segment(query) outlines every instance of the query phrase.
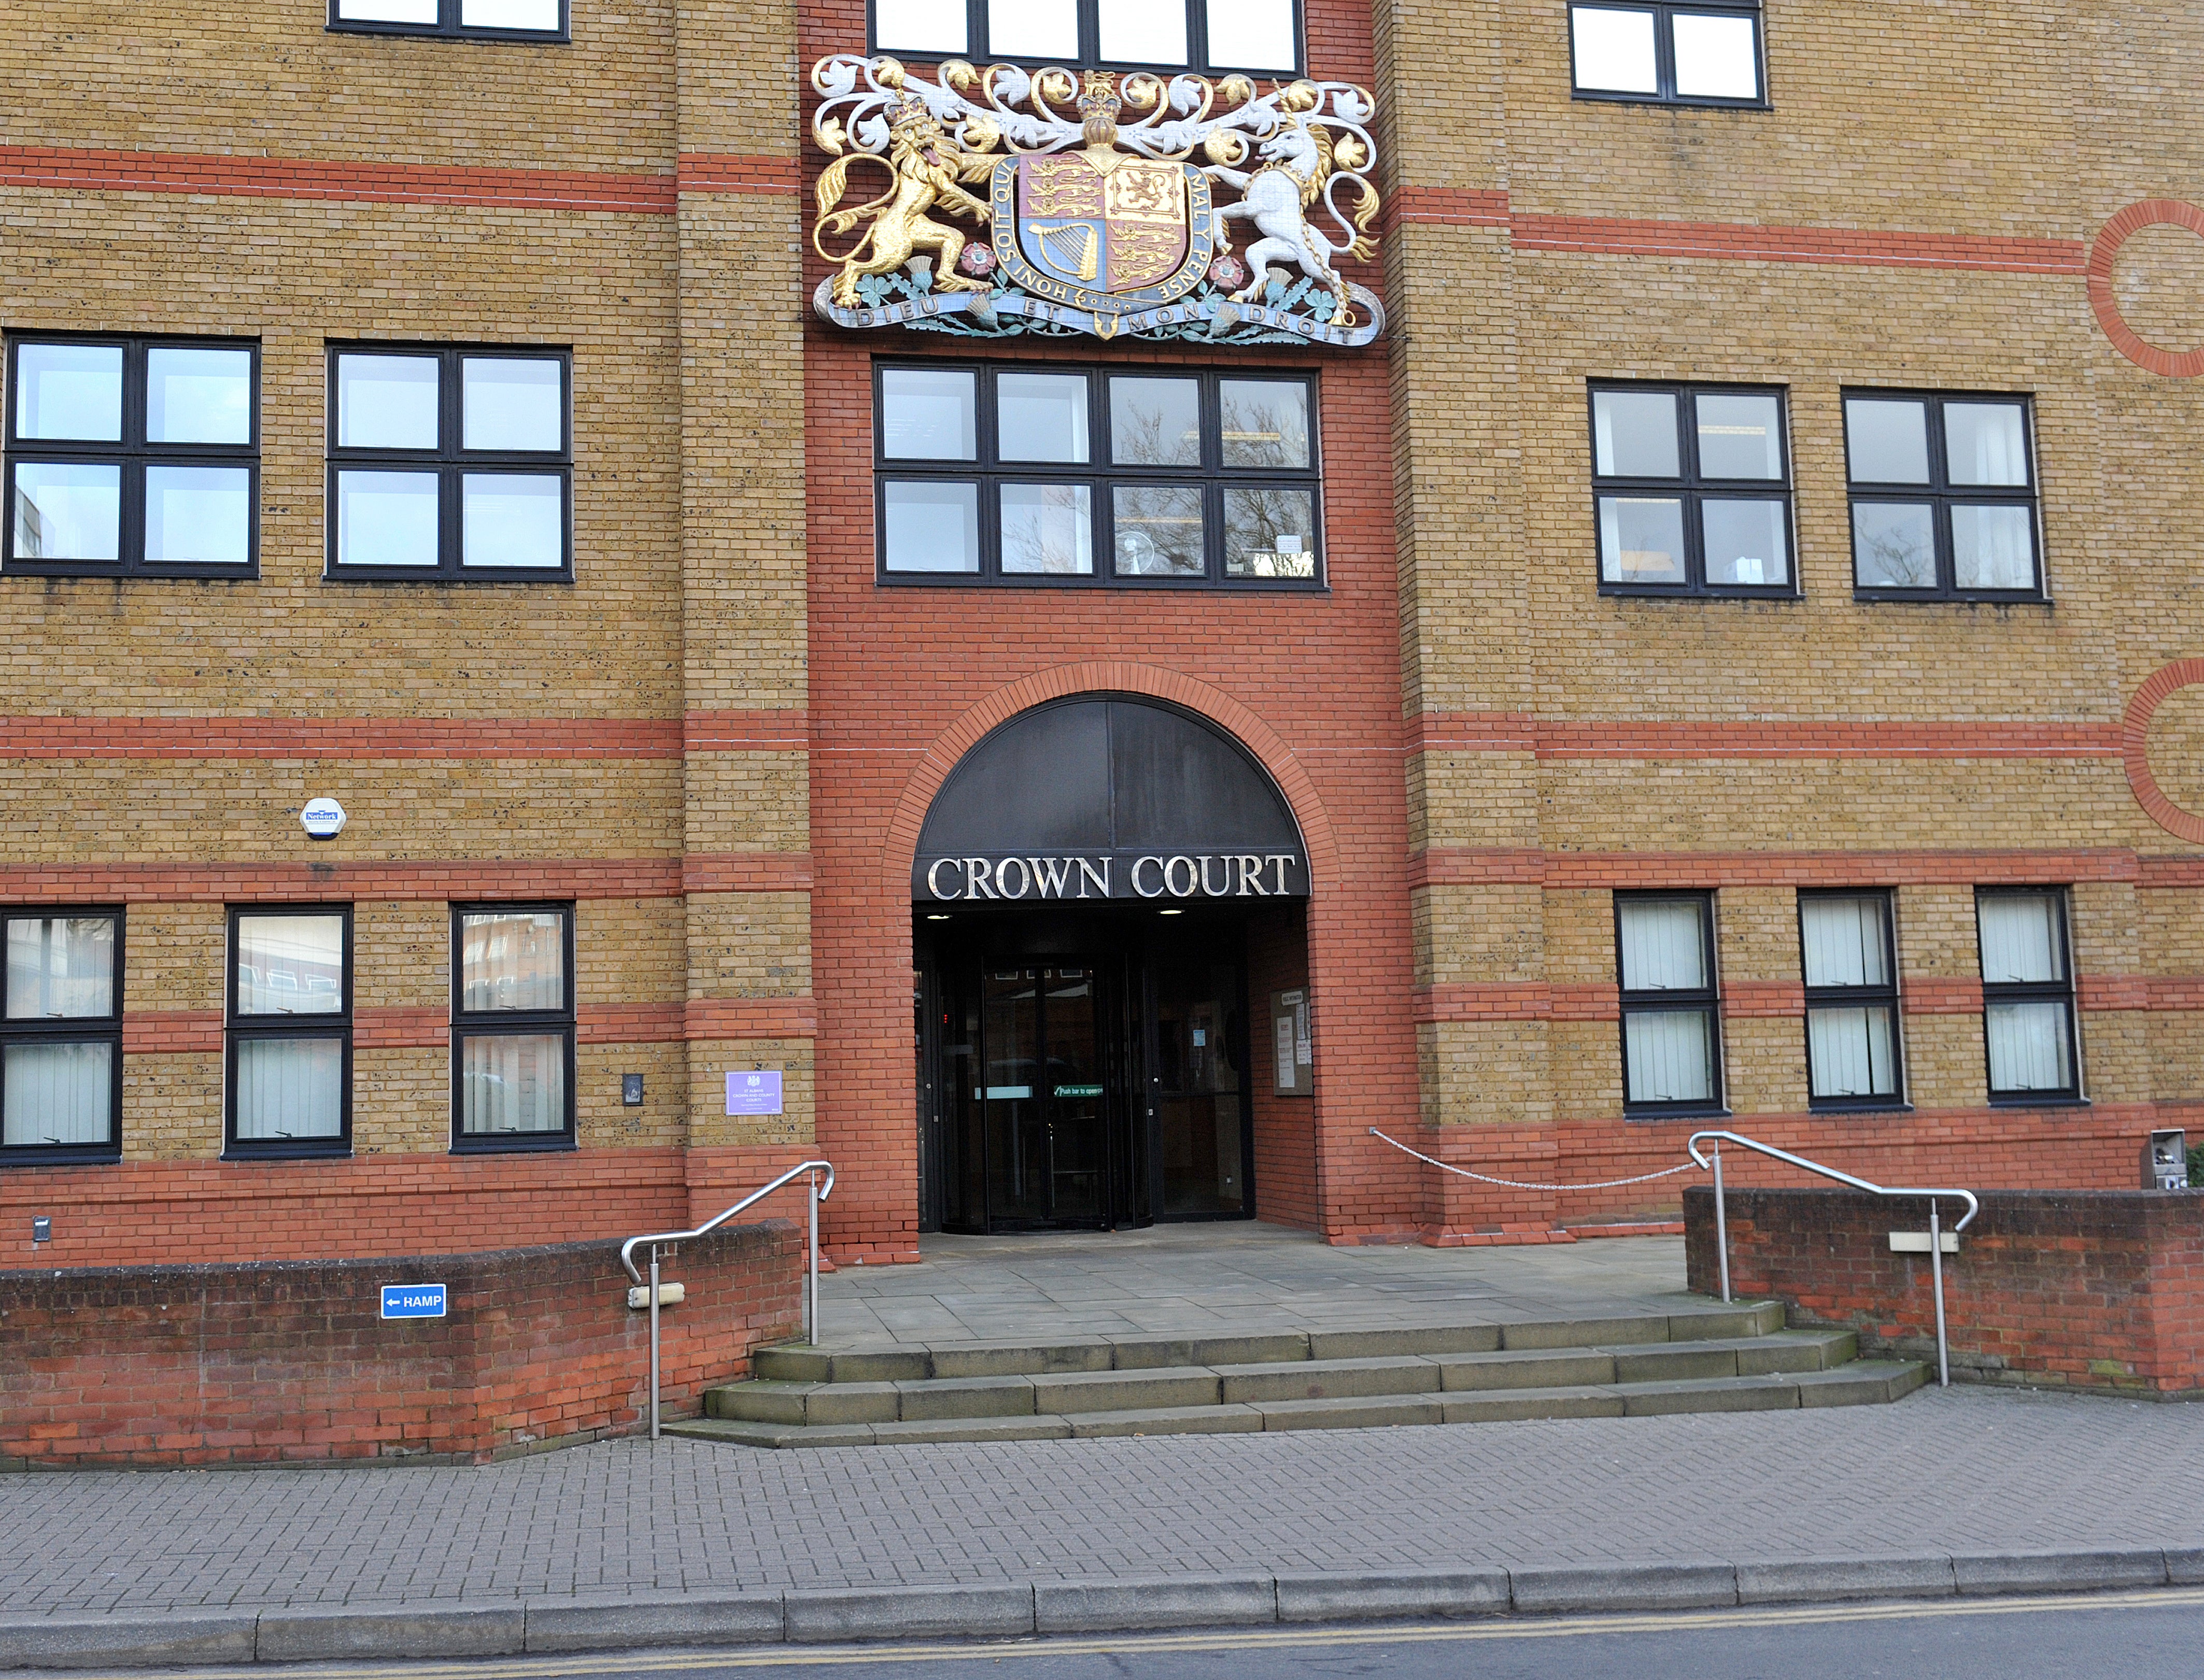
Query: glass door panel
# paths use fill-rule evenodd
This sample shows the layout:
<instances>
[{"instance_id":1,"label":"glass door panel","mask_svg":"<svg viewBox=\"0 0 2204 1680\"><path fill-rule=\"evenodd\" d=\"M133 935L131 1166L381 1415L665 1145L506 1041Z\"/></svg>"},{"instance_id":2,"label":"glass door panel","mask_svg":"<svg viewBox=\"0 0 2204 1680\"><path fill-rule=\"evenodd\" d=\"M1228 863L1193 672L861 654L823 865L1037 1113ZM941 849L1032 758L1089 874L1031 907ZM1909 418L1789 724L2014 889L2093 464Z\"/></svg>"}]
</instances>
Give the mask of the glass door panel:
<instances>
[{"instance_id":1,"label":"glass door panel","mask_svg":"<svg viewBox=\"0 0 2204 1680\"><path fill-rule=\"evenodd\" d=\"M1247 1115L1246 1082L1236 1053L1245 1037L1239 1017L1243 980L1238 965L1164 960L1155 966L1157 1108L1164 1216L1237 1215L1247 1210L1244 1146Z\"/></svg>"},{"instance_id":2,"label":"glass door panel","mask_svg":"<svg viewBox=\"0 0 2204 1680\"><path fill-rule=\"evenodd\" d=\"M1107 1046L1096 970L1088 966L1005 966L995 961L984 969L981 987L979 1078L968 1087L983 1117L986 1170L986 1218L989 1227L1063 1224L1105 1225L1110 1220Z\"/></svg>"},{"instance_id":3,"label":"glass door panel","mask_svg":"<svg viewBox=\"0 0 2204 1680\"><path fill-rule=\"evenodd\" d=\"M976 1093L984 1104L987 1162L987 1210L989 1222L1032 1223L1046 1218L1047 1159L1042 1099L1037 1093L1041 1061L1040 970L1027 967L991 968L983 974L981 1086Z\"/></svg>"},{"instance_id":4,"label":"glass door panel","mask_svg":"<svg viewBox=\"0 0 2204 1680\"><path fill-rule=\"evenodd\" d=\"M1041 969L1046 1097L1044 1139L1048 1154L1047 1216L1052 1222L1105 1223L1108 1212L1109 1175L1106 1168L1106 1091L1094 970L1084 967Z\"/></svg>"}]
</instances>

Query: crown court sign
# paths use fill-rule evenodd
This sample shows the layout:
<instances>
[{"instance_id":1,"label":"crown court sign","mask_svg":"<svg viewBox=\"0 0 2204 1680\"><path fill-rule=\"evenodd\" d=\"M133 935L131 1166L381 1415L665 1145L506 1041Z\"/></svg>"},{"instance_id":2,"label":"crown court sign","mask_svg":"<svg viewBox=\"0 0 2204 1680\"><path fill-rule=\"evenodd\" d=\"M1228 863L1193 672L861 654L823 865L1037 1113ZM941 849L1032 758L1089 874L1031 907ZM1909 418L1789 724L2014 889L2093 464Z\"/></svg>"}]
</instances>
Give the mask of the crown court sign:
<instances>
[{"instance_id":1,"label":"crown court sign","mask_svg":"<svg viewBox=\"0 0 2204 1680\"><path fill-rule=\"evenodd\" d=\"M1290 808L1271 778L1237 742L1206 719L1163 702L1131 695L1085 695L1041 706L1007 721L974 748L945 781L923 825L912 872L913 901L934 905L1306 897L1312 889L1305 846Z\"/></svg>"}]
</instances>

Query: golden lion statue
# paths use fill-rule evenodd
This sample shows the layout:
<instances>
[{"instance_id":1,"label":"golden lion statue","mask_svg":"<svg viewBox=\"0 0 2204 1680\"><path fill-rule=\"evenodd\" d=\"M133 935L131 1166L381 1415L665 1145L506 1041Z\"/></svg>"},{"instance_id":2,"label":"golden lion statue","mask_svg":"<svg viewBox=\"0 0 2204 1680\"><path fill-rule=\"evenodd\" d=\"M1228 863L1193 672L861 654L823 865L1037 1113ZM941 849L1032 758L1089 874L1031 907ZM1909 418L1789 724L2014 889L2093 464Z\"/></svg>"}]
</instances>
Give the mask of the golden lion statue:
<instances>
[{"instance_id":1,"label":"golden lion statue","mask_svg":"<svg viewBox=\"0 0 2204 1680\"><path fill-rule=\"evenodd\" d=\"M960 185L987 179L998 159L990 154L996 136L985 124L969 125L967 133L981 147L972 151L951 138L916 96L906 94L897 103L886 159L862 151L839 157L821 175L815 192L820 219L811 236L815 249L824 260L840 264L832 296L844 308L859 307L859 279L898 270L919 250L935 253L935 287L945 290L988 292L990 282L958 275L955 266L967 240L956 228L927 216L937 205L984 222L991 219L991 206ZM850 164L862 160L880 163L892 172L892 185L881 196L849 210L838 210ZM821 234L841 234L868 221L864 232L852 250L838 257L820 245ZM893 89L904 86L903 68L891 60L882 60L878 80Z\"/></svg>"}]
</instances>

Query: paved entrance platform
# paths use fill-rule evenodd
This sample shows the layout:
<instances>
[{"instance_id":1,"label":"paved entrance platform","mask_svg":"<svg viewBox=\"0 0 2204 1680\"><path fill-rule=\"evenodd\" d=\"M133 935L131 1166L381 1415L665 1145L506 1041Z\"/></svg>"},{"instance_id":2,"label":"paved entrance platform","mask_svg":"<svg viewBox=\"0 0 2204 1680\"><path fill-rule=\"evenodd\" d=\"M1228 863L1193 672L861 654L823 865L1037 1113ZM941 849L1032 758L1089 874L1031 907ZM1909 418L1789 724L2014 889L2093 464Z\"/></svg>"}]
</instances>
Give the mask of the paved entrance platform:
<instances>
[{"instance_id":1,"label":"paved entrance platform","mask_svg":"<svg viewBox=\"0 0 2204 1680\"><path fill-rule=\"evenodd\" d=\"M612 1441L489 1465L0 1474L0 1665L476 1655L708 1642L1024 1632L1361 1616L1631 1608L1854 1596L2165 1585L2204 1581L2204 1407L1979 1389L1928 1390L1893 1406L1227 1435L949 1443L760 1452L677 1440ZM824 1304L833 1334L983 1339L1039 1322L1164 1331L1220 1304L1242 1314L1560 1316L1681 1296L1678 1245L1661 1238L1508 1251L1332 1250L1288 1232L1209 1227L1109 1239L929 1240L924 1265L836 1275Z\"/></svg>"},{"instance_id":2,"label":"paved entrance platform","mask_svg":"<svg viewBox=\"0 0 2204 1680\"><path fill-rule=\"evenodd\" d=\"M1434 1249L1414 1245L1333 1247L1311 1233L1255 1222L1160 1226L1134 1232L987 1236L927 1235L919 1266L846 1268L821 1281L821 1343L835 1348L1086 1336L1254 1334L1283 1331L1406 1328L1627 1316L1706 1303L1686 1293L1681 1237L1615 1238L1551 1245Z\"/></svg>"}]
</instances>

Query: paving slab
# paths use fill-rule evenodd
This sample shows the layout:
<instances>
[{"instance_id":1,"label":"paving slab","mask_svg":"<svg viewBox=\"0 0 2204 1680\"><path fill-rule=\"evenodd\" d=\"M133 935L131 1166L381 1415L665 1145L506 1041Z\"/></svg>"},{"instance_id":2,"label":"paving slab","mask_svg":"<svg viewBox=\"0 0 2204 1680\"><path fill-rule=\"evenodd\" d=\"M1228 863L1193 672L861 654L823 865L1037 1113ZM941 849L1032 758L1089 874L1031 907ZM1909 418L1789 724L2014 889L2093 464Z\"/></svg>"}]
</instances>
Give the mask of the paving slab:
<instances>
[{"instance_id":1,"label":"paving slab","mask_svg":"<svg viewBox=\"0 0 2204 1680\"><path fill-rule=\"evenodd\" d=\"M1098 1233L1058 1233L990 1237L927 1234L920 1265L846 1267L821 1280L822 1345L882 1356L898 1347L957 1342L1068 1340L1092 1337L1163 1344L1202 1336L1360 1337L1315 1349L1318 1358L1380 1356L1406 1350L1383 1341L1389 1329L1437 1327L1466 1330L1459 1352L1499 1346L1499 1326L1531 1327L1564 1320L1613 1319L1615 1341L1661 1334L1639 1322L1644 1316L1725 1314L1738 1328L1697 1334L1745 1334L1745 1311L1684 1293L1681 1238L1609 1239L1536 1248L1430 1249L1413 1245L1331 1247L1311 1233L1248 1221ZM1164 1346L1117 1361L1119 1366L1218 1362L1182 1358ZM1250 1360L1300 1357L1283 1350L1250 1352ZM890 1380L906 1372L884 1369L866 1374ZM958 1374L998 1374L975 1367Z\"/></svg>"}]
</instances>

